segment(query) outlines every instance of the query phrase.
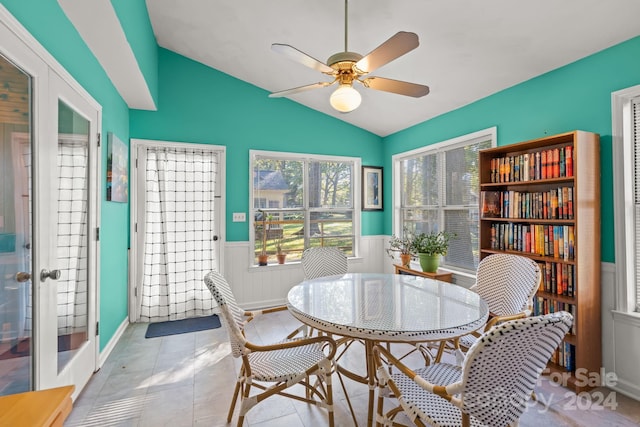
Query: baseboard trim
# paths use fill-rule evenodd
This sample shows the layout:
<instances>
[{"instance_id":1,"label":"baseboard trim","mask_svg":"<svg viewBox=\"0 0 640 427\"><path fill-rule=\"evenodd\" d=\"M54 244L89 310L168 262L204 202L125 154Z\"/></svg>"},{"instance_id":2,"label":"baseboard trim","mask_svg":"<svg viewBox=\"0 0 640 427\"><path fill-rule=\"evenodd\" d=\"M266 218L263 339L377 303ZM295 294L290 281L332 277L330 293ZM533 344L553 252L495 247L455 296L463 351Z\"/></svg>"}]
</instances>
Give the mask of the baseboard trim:
<instances>
[{"instance_id":1,"label":"baseboard trim","mask_svg":"<svg viewBox=\"0 0 640 427\"><path fill-rule=\"evenodd\" d=\"M98 360L98 370L102 367L113 350L129 324L128 316L126 317L115 332L105 347L100 353Z\"/></svg>"},{"instance_id":2,"label":"baseboard trim","mask_svg":"<svg viewBox=\"0 0 640 427\"><path fill-rule=\"evenodd\" d=\"M624 395L635 400L640 401L640 389L637 385L633 384L621 379L618 379L616 386L610 386L611 389Z\"/></svg>"}]
</instances>

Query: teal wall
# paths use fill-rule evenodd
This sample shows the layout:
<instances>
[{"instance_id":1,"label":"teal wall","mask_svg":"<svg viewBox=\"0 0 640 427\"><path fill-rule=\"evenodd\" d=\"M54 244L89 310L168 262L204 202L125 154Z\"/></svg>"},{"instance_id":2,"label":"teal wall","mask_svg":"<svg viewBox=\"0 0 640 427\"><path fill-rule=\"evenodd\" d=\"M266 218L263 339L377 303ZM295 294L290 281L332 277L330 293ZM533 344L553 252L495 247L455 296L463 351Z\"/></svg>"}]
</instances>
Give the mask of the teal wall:
<instances>
[{"instance_id":1,"label":"teal wall","mask_svg":"<svg viewBox=\"0 0 640 427\"><path fill-rule=\"evenodd\" d=\"M384 139L286 99L268 99L267 92L166 50L156 48L143 0L111 0L158 107L157 112L129 110L108 77L55 0L0 0L3 4L28 30L102 106L102 135L112 132L125 142L132 138L152 139L223 145L227 147L227 241L248 241L248 223L232 223L231 212L248 212L249 150L254 149L362 157L363 165L384 165L385 212L362 212L362 231L364 235L391 234L391 155L497 125L499 146L576 129L595 132L601 134L602 180L602 260L614 262L613 211L613 185L611 159L611 124L610 93L640 83L640 37L636 38L453 111L392 135ZM100 294L101 348L106 345L127 315L127 292L129 205L104 201L105 177L101 186L101 283ZM106 169L106 142L102 147L102 171Z\"/></svg>"},{"instance_id":2,"label":"teal wall","mask_svg":"<svg viewBox=\"0 0 640 427\"><path fill-rule=\"evenodd\" d=\"M225 145L227 153L226 172L227 191L226 204L227 241L247 241L249 237L248 223L232 223L232 212L249 212L249 149L363 157L363 165L382 165L382 138L286 99L270 99L266 91L164 49L159 50L159 77L160 83L158 112L131 110L130 136L134 138ZM383 215L378 212L362 212L362 231L364 235L381 234L383 227Z\"/></svg>"},{"instance_id":3,"label":"teal wall","mask_svg":"<svg viewBox=\"0 0 640 427\"><path fill-rule=\"evenodd\" d=\"M601 151L602 261L615 262L614 239L611 105L611 93L621 89L640 84L640 36L563 67L497 93L466 106L384 138L384 168L390 171L392 155L491 127L497 126L498 145L505 145L574 130L584 130L600 134ZM386 197L385 203L384 234L391 234L391 199ZM388 194L391 187L391 177L388 173L385 177L385 188Z\"/></svg>"},{"instance_id":4,"label":"teal wall","mask_svg":"<svg viewBox=\"0 0 640 427\"><path fill-rule=\"evenodd\" d=\"M129 109L92 53L55 0L2 0L2 3L21 23L96 100L102 107L102 133L106 142L107 132L113 132L123 141L129 141ZM115 332L117 328L127 316L128 226L128 204L105 202L106 179L103 172L101 187L101 216L100 269L100 347L104 348ZM102 147L102 171L106 171L106 143Z\"/></svg>"},{"instance_id":5,"label":"teal wall","mask_svg":"<svg viewBox=\"0 0 640 427\"><path fill-rule=\"evenodd\" d=\"M157 107L158 101L158 49L146 6L145 0L111 0L112 5L124 31L128 42L130 44L155 104Z\"/></svg>"}]
</instances>

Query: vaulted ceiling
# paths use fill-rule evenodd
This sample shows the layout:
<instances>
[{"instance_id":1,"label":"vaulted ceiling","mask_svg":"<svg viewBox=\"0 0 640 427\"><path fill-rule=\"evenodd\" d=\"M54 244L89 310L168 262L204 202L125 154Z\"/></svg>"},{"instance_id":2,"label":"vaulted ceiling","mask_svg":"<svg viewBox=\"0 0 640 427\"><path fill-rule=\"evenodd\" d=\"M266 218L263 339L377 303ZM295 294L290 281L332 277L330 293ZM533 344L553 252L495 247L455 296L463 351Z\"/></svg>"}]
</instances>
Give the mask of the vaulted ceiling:
<instances>
[{"instance_id":1,"label":"vaulted ceiling","mask_svg":"<svg viewBox=\"0 0 640 427\"><path fill-rule=\"evenodd\" d=\"M320 88L293 95L289 99L377 134L385 136L455 109L639 35L640 0L449 0L348 0L348 50L365 55L399 31L415 32L421 41L419 47L378 69L371 75L429 85L431 92L420 99L354 86L362 95L362 105L352 113L339 113L330 107L329 98L336 86ZM207 65L270 92L331 80L328 76L271 51L271 43L288 44L323 62L345 48L344 0L235 0L146 0L154 33L160 46Z\"/></svg>"}]
</instances>

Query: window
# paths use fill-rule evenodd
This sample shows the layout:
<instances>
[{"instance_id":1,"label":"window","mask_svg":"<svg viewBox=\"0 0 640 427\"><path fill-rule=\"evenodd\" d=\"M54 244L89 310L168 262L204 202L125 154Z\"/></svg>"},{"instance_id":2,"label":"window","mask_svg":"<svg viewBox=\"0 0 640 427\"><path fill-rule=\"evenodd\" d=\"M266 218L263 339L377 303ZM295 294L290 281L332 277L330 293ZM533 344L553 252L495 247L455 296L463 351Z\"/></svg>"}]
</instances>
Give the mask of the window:
<instances>
[{"instance_id":1,"label":"window","mask_svg":"<svg viewBox=\"0 0 640 427\"><path fill-rule=\"evenodd\" d=\"M359 182L357 172L360 168L360 160L355 158L327 156L307 156L300 154L251 151L251 169L253 178L251 183L252 211L252 233L254 264L258 264L258 256L264 252L271 263L275 263L278 246L287 254L287 262L299 260L305 248L318 246L337 246L348 256L356 256L356 238L359 234L359 219L356 193L359 194Z\"/></svg>"},{"instance_id":2,"label":"window","mask_svg":"<svg viewBox=\"0 0 640 427\"><path fill-rule=\"evenodd\" d=\"M640 312L640 85L616 92L612 96L613 121L612 126L613 133L614 169L615 232L616 240L617 295L616 308L624 312Z\"/></svg>"},{"instance_id":3,"label":"window","mask_svg":"<svg viewBox=\"0 0 640 427\"><path fill-rule=\"evenodd\" d=\"M479 194L478 175L478 150L495 146L495 128L486 130L393 156L394 196L394 218L395 234L401 234L404 229L416 233L446 230L456 234L456 238L452 240L442 265L455 270L475 272L479 258L478 240L479 236L478 217L478 198Z\"/></svg>"}]
</instances>

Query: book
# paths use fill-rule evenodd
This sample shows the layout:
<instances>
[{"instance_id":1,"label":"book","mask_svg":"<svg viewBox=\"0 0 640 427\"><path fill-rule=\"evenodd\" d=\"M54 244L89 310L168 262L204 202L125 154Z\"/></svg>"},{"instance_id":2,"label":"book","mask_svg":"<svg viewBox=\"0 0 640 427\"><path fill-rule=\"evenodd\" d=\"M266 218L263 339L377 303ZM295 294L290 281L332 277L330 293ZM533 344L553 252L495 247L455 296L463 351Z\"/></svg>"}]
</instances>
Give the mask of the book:
<instances>
[{"instance_id":1,"label":"book","mask_svg":"<svg viewBox=\"0 0 640 427\"><path fill-rule=\"evenodd\" d=\"M502 212L501 207L502 204L501 199L501 191L482 191L481 194L481 202L480 200L482 218L498 218L502 216Z\"/></svg>"},{"instance_id":2,"label":"book","mask_svg":"<svg viewBox=\"0 0 640 427\"><path fill-rule=\"evenodd\" d=\"M565 147L565 156L566 172L566 176L568 177L572 177L573 175L573 147L569 145L569 146Z\"/></svg>"},{"instance_id":3,"label":"book","mask_svg":"<svg viewBox=\"0 0 640 427\"><path fill-rule=\"evenodd\" d=\"M560 151L558 148L554 148L556 149L553 149L553 159L552 163L553 167L553 171L552 175L555 179L556 178L560 177Z\"/></svg>"}]
</instances>

